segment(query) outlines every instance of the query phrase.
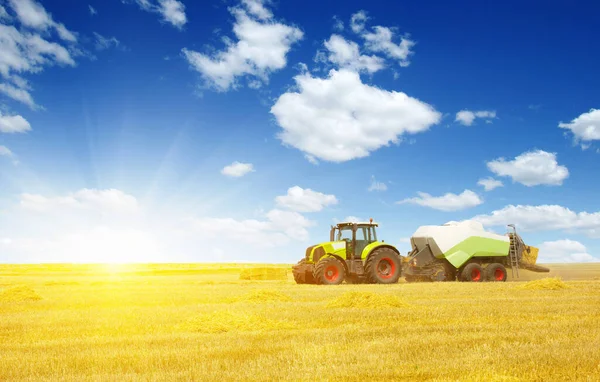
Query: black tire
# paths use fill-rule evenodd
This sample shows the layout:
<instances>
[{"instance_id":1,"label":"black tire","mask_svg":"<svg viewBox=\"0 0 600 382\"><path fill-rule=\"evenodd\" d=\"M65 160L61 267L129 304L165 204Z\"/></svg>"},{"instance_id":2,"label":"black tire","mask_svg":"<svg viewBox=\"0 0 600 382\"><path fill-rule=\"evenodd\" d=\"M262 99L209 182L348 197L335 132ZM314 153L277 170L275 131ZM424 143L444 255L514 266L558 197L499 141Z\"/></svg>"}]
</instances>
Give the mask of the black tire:
<instances>
[{"instance_id":1,"label":"black tire","mask_svg":"<svg viewBox=\"0 0 600 382\"><path fill-rule=\"evenodd\" d=\"M365 265L365 274L367 283L376 284L388 284L397 283L402 273L402 266L400 257L396 252L389 248L384 247L376 249L368 256Z\"/></svg>"},{"instance_id":2,"label":"black tire","mask_svg":"<svg viewBox=\"0 0 600 382\"><path fill-rule=\"evenodd\" d=\"M472 282L482 282L485 278L483 268L477 263L468 263L464 268L461 273L461 281Z\"/></svg>"},{"instance_id":3,"label":"black tire","mask_svg":"<svg viewBox=\"0 0 600 382\"><path fill-rule=\"evenodd\" d=\"M498 263L492 263L486 267L485 271L486 281L497 282L505 282L507 278L507 270L502 264Z\"/></svg>"},{"instance_id":4,"label":"black tire","mask_svg":"<svg viewBox=\"0 0 600 382\"><path fill-rule=\"evenodd\" d=\"M326 257L318 262L315 268L314 273L314 277L316 284L323 285L337 285L342 283L346 277L346 273L344 265L340 261L334 257Z\"/></svg>"}]
</instances>

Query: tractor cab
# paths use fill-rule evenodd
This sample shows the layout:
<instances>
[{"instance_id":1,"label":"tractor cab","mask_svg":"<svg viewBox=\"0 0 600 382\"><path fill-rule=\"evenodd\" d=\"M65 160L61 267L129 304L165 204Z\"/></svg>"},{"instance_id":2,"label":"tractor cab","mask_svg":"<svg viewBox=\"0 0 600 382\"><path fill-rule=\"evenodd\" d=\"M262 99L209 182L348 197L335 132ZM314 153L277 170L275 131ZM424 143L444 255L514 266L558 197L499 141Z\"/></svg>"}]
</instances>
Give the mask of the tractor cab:
<instances>
[{"instance_id":1,"label":"tractor cab","mask_svg":"<svg viewBox=\"0 0 600 382\"><path fill-rule=\"evenodd\" d=\"M368 222L343 222L331 227L330 236L330 241L346 241L346 255L348 260L356 259L360 259L363 251L367 245L377 241L376 228L378 224L373 222L373 218Z\"/></svg>"}]
</instances>

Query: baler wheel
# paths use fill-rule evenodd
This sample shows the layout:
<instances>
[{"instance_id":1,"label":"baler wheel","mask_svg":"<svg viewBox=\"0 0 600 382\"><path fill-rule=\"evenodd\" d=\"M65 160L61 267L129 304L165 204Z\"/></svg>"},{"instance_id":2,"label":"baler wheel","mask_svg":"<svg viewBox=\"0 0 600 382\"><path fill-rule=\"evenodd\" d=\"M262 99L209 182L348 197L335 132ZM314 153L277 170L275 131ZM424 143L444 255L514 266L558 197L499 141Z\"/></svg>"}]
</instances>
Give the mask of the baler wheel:
<instances>
[{"instance_id":1,"label":"baler wheel","mask_svg":"<svg viewBox=\"0 0 600 382\"><path fill-rule=\"evenodd\" d=\"M367 258L365 265L365 274L367 282L373 284L377 283L382 284L388 284L397 283L402 273L402 266L400 256L394 251L389 248L383 247L374 250Z\"/></svg>"},{"instance_id":2,"label":"baler wheel","mask_svg":"<svg viewBox=\"0 0 600 382\"><path fill-rule=\"evenodd\" d=\"M505 282L507 278L507 270L502 264L498 263L492 263L486 267L485 271L486 277L486 281L499 282Z\"/></svg>"},{"instance_id":3,"label":"baler wheel","mask_svg":"<svg viewBox=\"0 0 600 382\"><path fill-rule=\"evenodd\" d=\"M481 282L485 279L483 268L477 263L468 263L465 267L461 273L461 281L474 282Z\"/></svg>"},{"instance_id":4,"label":"baler wheel","mask_svg":"<svg viewBox=\"0 0 600 382\"><path fill-rule=\"evenodd\" d=\"M322 285L335 285L340 284L344 281L346 274L344 265L340 261L334 257L328 257L319 261L316 266L314 272L314 277L317 284Z\"/></svg>"}]
</instances>

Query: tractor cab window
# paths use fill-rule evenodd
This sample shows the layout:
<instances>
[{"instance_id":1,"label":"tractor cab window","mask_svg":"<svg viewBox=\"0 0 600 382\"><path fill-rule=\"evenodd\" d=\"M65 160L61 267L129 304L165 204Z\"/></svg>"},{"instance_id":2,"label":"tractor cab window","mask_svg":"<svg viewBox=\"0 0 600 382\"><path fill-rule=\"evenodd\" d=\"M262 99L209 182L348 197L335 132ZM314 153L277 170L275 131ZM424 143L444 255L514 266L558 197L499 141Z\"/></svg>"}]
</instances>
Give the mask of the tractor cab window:
<instances>
[{"instance_id":1,"label":"tractor cab window","mask_svg":"<svg viewBox=\"0 0 600 382\"><path fill-rule=\"evenodd\" d=\"M338 235L337 240L352 240L352 227L350 226L346 227L341 227L338 232Z\"/></svg>"}]
</instances>

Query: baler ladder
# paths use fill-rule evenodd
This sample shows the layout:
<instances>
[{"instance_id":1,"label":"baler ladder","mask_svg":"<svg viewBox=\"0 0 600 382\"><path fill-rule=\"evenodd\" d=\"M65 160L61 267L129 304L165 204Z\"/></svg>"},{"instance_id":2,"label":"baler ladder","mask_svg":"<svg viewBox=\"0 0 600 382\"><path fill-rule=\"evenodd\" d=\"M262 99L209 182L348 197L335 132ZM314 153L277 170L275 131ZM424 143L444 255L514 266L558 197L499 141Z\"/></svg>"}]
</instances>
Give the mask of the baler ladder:
<instances>
[{"instance_id":1,"label":"baler ladder","mask_svg":"<svg viewBox=\"0 0 600 382\"><path fill-rule=\"evenodd\" d=\"M518 256L520 252L521 248L521 244L519 238L517 234L515 224L510 224L507 226L512 228L512 232L509 232L510 242L510 246L509 255L512 274L513 278L514 278L516 270L517 279L519 276L519 261Z\"/></svg>"}]
</instances>

